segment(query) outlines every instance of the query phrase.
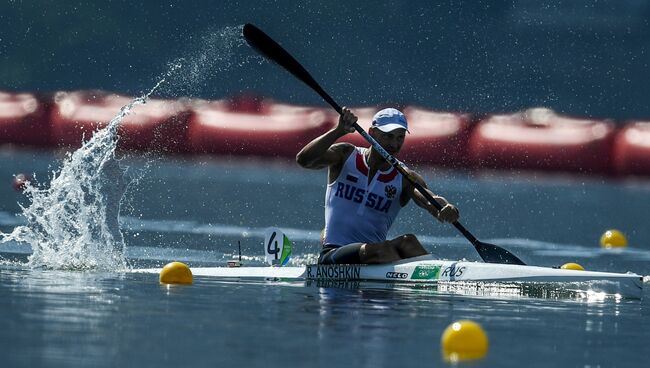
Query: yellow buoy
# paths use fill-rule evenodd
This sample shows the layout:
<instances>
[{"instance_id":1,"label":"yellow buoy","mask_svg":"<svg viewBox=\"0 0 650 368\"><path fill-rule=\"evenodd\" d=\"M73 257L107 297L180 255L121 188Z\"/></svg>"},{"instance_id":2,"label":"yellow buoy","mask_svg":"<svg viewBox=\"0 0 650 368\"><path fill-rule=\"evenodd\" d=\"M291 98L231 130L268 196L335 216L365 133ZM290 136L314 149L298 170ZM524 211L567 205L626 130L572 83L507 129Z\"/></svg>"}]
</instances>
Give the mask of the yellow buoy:
<instances>
[{"instance_id":1,"label":"yellow buoy","mask_svg":"<svg viewBox=\"0 0 650 368\"><path fill-rule=\"evenodd\" d=\"M563 264L560 268L562 269L579 270L580 270L584 271L584 267L579 264L571 262Z\"/></svg>"},{"instance_id":2,"label":"yellow buoy","mask_svg":"<svg viewBox=\"0 0 650 368\"><path fill-rule=\"evenodd\" d=\"M193 280L192 272L186 264L179 262L171 262L164 266L160 273L160 283L169 284L192 284Z\"/></svg>"},{"instance_id":3,"label":"yellow buoy","mask_svg":"<svg viewBox=\"0 0 650 368\"><path fill-rule=\"evenodd\" d=\"M628 243L626 238L624 234L620 231L615 229L607 230L601 237L600 240L601 247L608 248L613 248L626 247Z\"/></svg>"},{"instance_id":4,"label":"yellow buoy","mask_svg":"<svg viewBox=\"0 0 650 368\"><path fill-rule=\"evenodd\" d=\"M488 338L482 327L477 323L470 320L459 320L448 326L443 333L441 339L441 344L443 356L446 361L451 362L480 359L486 356L488 349Z\"/></svg>"}]
</instances>

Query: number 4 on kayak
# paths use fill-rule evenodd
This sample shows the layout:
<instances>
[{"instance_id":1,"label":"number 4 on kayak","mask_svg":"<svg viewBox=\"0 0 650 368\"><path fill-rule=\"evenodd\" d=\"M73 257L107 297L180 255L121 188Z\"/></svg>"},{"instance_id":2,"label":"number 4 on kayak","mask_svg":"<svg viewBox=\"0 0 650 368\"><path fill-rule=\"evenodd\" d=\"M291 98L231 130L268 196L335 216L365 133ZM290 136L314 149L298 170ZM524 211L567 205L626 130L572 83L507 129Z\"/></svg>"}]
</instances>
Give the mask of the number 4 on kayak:
<instances>
[{"instance_id":1,"label":"number 4 on kayak","mask_svg":"<svg viewBox=\"0 0 650 368\"><path fill-rule=\"evenodd\" d=\"M267 229L266 228L264 242L265 256L266 262L273 266L285 266L288 262L290 258L292 249L292 243L283 232L278 228L272 227Z\"/></svg>"}]
</instances>

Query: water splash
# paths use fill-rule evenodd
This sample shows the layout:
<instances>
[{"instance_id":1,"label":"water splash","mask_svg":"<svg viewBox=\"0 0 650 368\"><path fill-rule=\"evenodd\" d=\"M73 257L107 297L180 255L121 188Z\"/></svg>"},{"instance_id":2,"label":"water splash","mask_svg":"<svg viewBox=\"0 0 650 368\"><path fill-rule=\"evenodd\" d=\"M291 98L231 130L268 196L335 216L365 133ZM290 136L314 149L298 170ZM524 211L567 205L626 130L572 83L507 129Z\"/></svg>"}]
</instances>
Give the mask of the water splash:
<instances>
[{"instance_id":1,"label":"water splash","mask_svg":"<svg viewBox=\"0 0 650 368\"><path fill-rule=\"evenodd\" d=\"M27 185L24 192L31 204L26 207L20 205L27 224L17 227L9 234L0 233L0 242L14 241L28 243L32 248L33 253L28 257L28 266L56 269L99 269L112 270L126 267L124 239L119 228L118 219L121 199L126 190L124 176L125 170L120 166L115 154L118 138L117 132L120 123L137 105L144 104L149 97L166 79L162 78L148 93L124 106L105 128L98 131L75 152L67 154L58 173L54 173L48 188L40 188L31 184Z\"/></svg>"},{"instance_id":2,"label":"water splash","mask_svg":"<svg viewBox=\"0 0 650 368\"><path fill-rule=\"evenodd\" d=\"M75 152L67 154L58 173L54 172L48 188L41 188L29 183L23 191L31 204L27 207L20 205L27 224L16 227L10 234L0 233L0 243L11 241L30 244L33 252L28 258L28 266L52 269L92 269L107 270L124 269L127 265L124 239L118 222L121 202L127 189L125 178L126 169L121 167L115 154L118 138L118 128L121 122L137 105L144 104L155 91L162 92L164 88L173 88L175 92L188 92L215 74L260 58L248 50L248 56L236 55L234 51L246 44L242 36L242 26L235 26L207 33L193 49L168 64L164 74L150 91L121 108L120 112L103 129L99 130Z\"/></svg>"},{"instance_id":3,"label":"water splash","mask_svg":"<svg viewBox=\"0 0 650 368\"><path fill-rule=\"evenodd\" d=\"M234 68L243 66L253 61L266 62L264 58L251 51L242 35L244 25L238 25L205 31L199 38L186 40L188 48L182 53L183 57L178 57L167 63L167 69L175 70L168 74L170 78L170 83L161 89L161 93L173 95L195 95L215 78Z\"/></svg>"}]
</instances>

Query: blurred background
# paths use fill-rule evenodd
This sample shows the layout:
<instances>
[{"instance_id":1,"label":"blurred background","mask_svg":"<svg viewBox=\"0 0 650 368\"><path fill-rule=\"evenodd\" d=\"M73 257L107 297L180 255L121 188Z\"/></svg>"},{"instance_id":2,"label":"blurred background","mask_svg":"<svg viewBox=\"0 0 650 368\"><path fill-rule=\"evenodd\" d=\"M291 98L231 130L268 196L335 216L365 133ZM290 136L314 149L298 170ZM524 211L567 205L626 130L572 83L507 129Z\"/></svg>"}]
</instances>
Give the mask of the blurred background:
<instances>
[{"instance_id":1,"label":"blurred background","mask_svg":"<svg viewBox=\"0 0 650 368\"><path fill-rule=\"evenodd\" d=\"M650 118L650 106L646 101L650 93L648 44L650 3L642 0L581 0L559 1L533 0L445 1L361 1L347 2L278 0L244 1L86 1L7 1L0 3L0 90L39 92L87 89L100 89L134 96L150 89L176 58L203 46L206 36L226 27L255 23L294 54L341 104L352 106L393 103L418 105L429 109L483 113L510 112L541 105L569 115L620 120ZM249 91L294 104L323 105L318 95L266 62L251 73L249 68L233 68L206 78L188 88L166 89L164 97L196 97L218 99Z\"/></svg>"}]
</instances>

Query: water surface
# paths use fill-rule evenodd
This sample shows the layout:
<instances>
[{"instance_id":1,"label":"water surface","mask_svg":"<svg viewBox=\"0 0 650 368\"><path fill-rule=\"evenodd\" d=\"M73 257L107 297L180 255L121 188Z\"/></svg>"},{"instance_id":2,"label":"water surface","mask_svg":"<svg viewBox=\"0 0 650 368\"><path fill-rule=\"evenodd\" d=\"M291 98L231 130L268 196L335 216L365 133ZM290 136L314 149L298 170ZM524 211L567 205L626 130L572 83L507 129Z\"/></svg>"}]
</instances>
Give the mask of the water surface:
<instances>
[{"instance_id":1,"label":"water surface","mask_svg":"<svg viewBox=\"0 0 650 368\"><path fill-rule=\"evenodd\" d=\"M431 288L413 288L366 284L359 288L321 287L316 283L294 282L233 282L198 277L192 286L165 286L158 283L157 276L117 271L76 271L33 269L24 265L30 246L7 242L0 247L4 261L0 269L0 340L7 366L148 366L173 364L203 366L441 366L440 336L448 324L459 319L472 319L483 325L490 339L489 356L471 366L544 366L617 367L645 365L649 329L647 290L642 300L596 300L499 294L469 295ZM140 179L132 183L122 204L120 222L126 245L127 263L132 267L158 266L175 259L193 265L222 265L235 254L238 241L249 265L262 265L262 233L267 226L280 226L294 242L293 265L313 261L318 250L317 239L322 226L325 173L301 170L286 162L245 160L185 159L144 160L128 157L120 162ZM459 204L465 225L479 238L508 248L529 264L556 265L573 260L589 269L649 274L650 232L643 224L648 208L648 184L604 182L598 179L461 173L424 169L423 173L435 191ZM448 258L479 259L471 246L450 227L433 221L413 206L402 212L392 233L415 232L429 250ZM16 151L5 149L0 154L0 176L10 180L12 174L27 171L44 178L60 164L51 152ZM23 223L17 203L25 200L7 186L0 193L0 228L4 233ZM618 227L629 236L630 248L614 252L599 249L598 236L609 227Z\"/></svg>"}]
</instances>

